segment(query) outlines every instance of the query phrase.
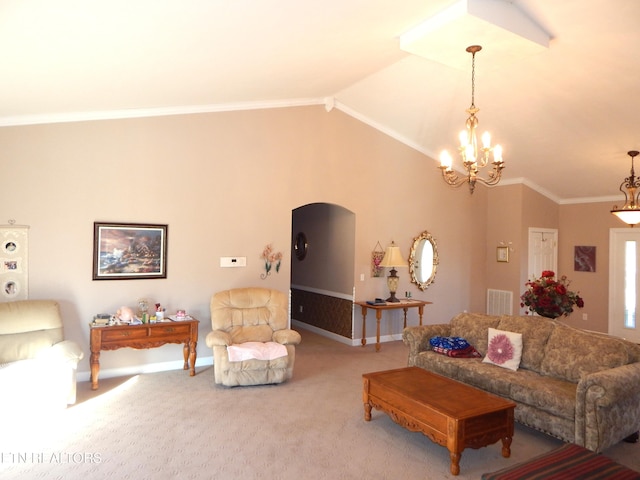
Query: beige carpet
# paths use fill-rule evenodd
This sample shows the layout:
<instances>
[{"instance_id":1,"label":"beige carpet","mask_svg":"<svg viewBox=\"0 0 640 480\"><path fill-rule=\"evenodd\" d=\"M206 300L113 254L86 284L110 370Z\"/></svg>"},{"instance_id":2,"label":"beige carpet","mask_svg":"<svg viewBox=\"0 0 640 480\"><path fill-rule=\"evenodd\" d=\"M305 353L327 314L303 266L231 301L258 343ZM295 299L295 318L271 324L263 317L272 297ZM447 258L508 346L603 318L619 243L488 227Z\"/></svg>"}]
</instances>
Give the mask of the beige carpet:
<instances>
[{"instance_id":1,"label":"beige carpet","mask_svg":"<svg viewBox=\"0 0 640 480\"><path fill-rule=\"evenodd\" d=\"M558 447L561 441L517 425L510 459L502 458L499 444L476 450L465 450L462 455L460 476L449 474L449 453L421 434L409 432L394 423L384 413L374 410L372 422L363 421L362 390L362 373L406 366L407 348L401 342L385 343L377 354L371 344L364 348L344 345L301 329L303 343L298 347L294 378L285 385L229 388L213 386L213 367L199 368L194 378L181 370L114 379L102 379L98 392L92 392L88 383L79 383L78 404L53 416L31 411L28 417L13 415L4 418L0 435L0 477L4 479L90 479L103 478L132 479L346 479L479 479L483 472L498 470ZM640 444L620 443L605 453L616 461L640 472ZM161 348L174 348L179 356L182 346L172 345Z\"/></svg>"}]
</instances>

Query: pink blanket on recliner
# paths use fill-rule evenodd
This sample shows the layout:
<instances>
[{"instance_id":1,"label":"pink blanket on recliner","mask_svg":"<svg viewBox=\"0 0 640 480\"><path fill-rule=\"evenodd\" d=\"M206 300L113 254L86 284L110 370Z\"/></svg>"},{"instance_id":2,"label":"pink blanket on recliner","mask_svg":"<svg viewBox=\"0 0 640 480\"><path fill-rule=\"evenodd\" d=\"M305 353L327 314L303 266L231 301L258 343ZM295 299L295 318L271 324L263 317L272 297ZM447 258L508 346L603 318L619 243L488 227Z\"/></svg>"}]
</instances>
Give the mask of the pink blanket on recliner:
<instances>
[{"instance_id":1,"label":"pink blanket on recliner","mask_svg":"<svg viewBox=\"0 0 640 480\"><path fill-rule=\"evenodd\" d=\"M284 345L274 342L246 342L244 343L232 345L227 347L229 361L234 362L252 359L267 360L272 360L289 355Z\"/></svg>"}]
</instances>

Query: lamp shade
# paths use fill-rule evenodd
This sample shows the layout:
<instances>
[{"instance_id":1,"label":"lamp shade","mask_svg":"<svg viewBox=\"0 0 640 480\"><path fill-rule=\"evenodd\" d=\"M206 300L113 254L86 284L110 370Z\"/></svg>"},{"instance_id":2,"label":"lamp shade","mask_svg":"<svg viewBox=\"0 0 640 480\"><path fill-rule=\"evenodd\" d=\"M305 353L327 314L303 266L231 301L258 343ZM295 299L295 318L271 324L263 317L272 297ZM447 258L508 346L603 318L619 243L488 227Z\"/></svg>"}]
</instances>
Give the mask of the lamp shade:
<instances>
[{"instance_id":1,"label":"lamp shade","mask_svg":"<svg viewBox=\"0 0 640 480\"><path fill-rule=\"evenodd\" d=\"M407 261L403 258L399 247L392 242L390 246L386 248L384 257L379 265L383 267L408 267Z\"/></svg>"},{"instance_id":2,"label":"lamp shade","mask_svg":"<svg viewBox=\"0 0 640 480\"><path fill-rule=\"evenodd\" d=\"M612 210L611 213L615 215L624 222L629 225L633 226L640 223L640 209L621 209L619 210Z\"/></svg>"}]
</instances>

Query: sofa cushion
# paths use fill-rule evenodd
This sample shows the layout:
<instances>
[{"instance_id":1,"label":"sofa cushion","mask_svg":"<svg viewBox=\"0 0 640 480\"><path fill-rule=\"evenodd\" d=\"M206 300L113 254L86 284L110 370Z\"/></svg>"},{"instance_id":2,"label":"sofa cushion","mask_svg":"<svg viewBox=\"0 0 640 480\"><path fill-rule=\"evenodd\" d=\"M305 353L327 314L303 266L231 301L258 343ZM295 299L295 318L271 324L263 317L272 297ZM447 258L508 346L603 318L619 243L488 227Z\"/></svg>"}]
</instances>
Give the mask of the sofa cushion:
<instances>
[{"instance_id":1,"label":"sofa cushion","mask_svg":"<svg viewBox=\"0 0 640 480\"><path fill-rule=\"evenodd\" d=\"M520 367L538 372L540 372L541 364L545 350L545 346L552 331L555 325L555 321L541 317L528 315L526 316L515 316L505 315L501 317L500 322L497 328L508 331L522 334L522 355Z\"/></svg>"},{"instance_id":2,"label":"sofa cushion","mask_svg":"<svg viewBox=\"0 0 640 480\"><path fill-rule=\"evenodd\" d=\"M468 342L476 348L482 355L486 354L488 342L487 332L488 328L497 328L501 317L477 313L461 313L452 319L451 324L451 335L465 338Z\"/></svg>"},{"instance_id":3,"label":"sofa cushion","mask_svg":"<svg viewBox=\"0 0 640 480\"><path fill-rule=\"evenodd\" d=\"M442 375L453 379L457 379L460 362L474 361L470 359L462 359L454 358L439 354L431 350L420 352L416 357L415 362L415 366L423 368L434 373Z\"/></svg>"},{"instance_id":4,"label":"sofa cushion","mask_svg":"<svg viewBox=\"0 0 640 480\"><path fill-rule=\"evenodd\" d=\"M483 363L481 359L472 360L457 360L464 363L460 365L457 374L457 380L489 392L498 395L508 398L510 394L511 385L519 373L490 364Z\"/></svg>"},{"instance_id":5,"label":"sofa cushion","mask_svg":"<svg viewBox=\"0 0 640 480\"><path fill-rule=\"evenodd\" d=\"M542 377L536 372L524 370L519 370L516 378L512 383L510 389L510 398L515 401L544 411L552 415L562 417L573 421L575 417L576 394L577 384L561 379L550 377Z\"/></svg>"},{"instance_id":6,"label":"sofa cushion","mask_svg":"<svg viewBox=\"0 0 640 480\"><path fill-rule=\"evenodd\" d=\"M541 372L546 375L568 380L575 383L579 382L581 378L589 374L625 365L628 361L628 353L622 342L613 337L607 337L592 334L558 323L551 334L547 343L544 358L541 364Z\"/></svg>"},{"instance_id":7,"label":"sofa cushion","mask_svg":"<svg viewBox=\"0 0 640 480\"><path fill-rule=\"evenodd\" d=\"M518 370L520 363L522 352L522 334L489 328L488 331L488 344L487 353L483 360L484 363L489 363L512 370Z\"/></svg>"}]
</instances>

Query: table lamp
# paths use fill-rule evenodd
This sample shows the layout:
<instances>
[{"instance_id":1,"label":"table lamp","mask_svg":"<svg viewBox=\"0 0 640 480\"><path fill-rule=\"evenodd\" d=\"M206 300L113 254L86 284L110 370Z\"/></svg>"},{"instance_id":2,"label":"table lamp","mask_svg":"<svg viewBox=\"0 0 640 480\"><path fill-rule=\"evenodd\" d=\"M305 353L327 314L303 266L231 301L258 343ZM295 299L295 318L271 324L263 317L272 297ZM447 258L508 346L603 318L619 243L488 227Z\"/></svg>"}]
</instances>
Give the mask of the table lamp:
<instances>
[{"instance_id":1,"label":"table lamp","mask_svg":"<svg viewBox=\"0 0 640 480\"><path fill-rule=\"evenodd\" d=\"M386 302L394 303L401 302L395 295L397 290L399 278L395 269L397 267L407 267L408 265L401 255L400 248L396 246L394 242L392 241L391 245L386 248L385 253L380 266L385 267L392 267L387 278L387 284L390 291L390 297L386 299Z\"/></svg>"}]
</instances>

